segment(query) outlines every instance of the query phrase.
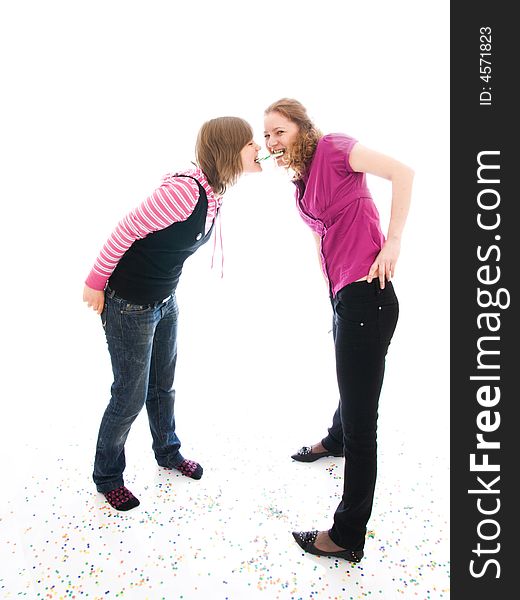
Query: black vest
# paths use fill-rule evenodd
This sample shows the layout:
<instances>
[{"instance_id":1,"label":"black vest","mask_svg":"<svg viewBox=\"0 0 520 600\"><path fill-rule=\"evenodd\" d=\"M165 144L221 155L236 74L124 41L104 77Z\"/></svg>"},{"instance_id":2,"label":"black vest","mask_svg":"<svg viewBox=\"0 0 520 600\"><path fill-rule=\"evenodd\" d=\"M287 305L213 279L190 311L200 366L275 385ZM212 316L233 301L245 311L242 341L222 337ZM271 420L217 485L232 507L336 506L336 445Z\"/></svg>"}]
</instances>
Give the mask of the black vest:
<instances>
[{"instance_id":1,"label":"black vest","mask_svg":"<svg viewBox=\"0 0 520 600\"><path fill-rule=\"evenodd\" d=\"M164 229L151 233L144 238L135 241L122 257L108 281L108 285L120 297L137 304L145 304L164 299L175 291L185 260L210 238L214 223L206 235L204 235L208 205L207 196L203 186L193 177L199 188L199 198L191 215L184 221L174 223Z\"/></svg>"}]
</instances>

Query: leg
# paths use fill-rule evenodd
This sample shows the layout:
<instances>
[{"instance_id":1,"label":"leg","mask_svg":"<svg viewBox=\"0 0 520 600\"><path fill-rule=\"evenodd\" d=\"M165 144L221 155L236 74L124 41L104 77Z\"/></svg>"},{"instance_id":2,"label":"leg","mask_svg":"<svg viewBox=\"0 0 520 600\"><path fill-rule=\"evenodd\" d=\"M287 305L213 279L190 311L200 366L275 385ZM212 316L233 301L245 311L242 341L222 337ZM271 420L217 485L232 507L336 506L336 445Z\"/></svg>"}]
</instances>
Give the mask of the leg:
<instances>
[{"instance_id":1,"label":"leg","mask_svg":"<svg viewBox=\"0 0 520 600\"><path fill-rule=\"evenodd\" d=\"M332 425L328 430L328 434L319 442L310 447L304 446L290 457L300 462L313 462L323 457L335 456L336 457L343 456L343 432L340 414L340 407L339 405L333 416ZM335 319L333 319L333 337L335 342L336 336L336 328Z\"/></svg>"},{"instance_id":2,"label":"leg","mask_svg":"<svg viewBox=\"0 0 520 600\"><path fill-rule=\"evenodd\" d=\"M398 301L390 281L382 291L376 278L373 283L355 283L345 287L337 295L334 301L336 364L340 396L340 416L344 437L345 463L343 496L334 516L334 526L327 532L309 531L292 533L296 541L307 552L319 555L340 557L353 562L359 562L363 556L367 521L371 514L377 470L376 451L377 410L383 378L386 353L396 326L398 315Z\"/></svg>"},{"instance_id":3,"label":"leg","mask_svg":"<svg viewBox=\"0 0 520 600\"><path fill-rule=\"evenodd\" d=\"M181 464L184 460L179 451L181 443L175 432L174 404L175 400L174 379L177 355L177 326L178 310L174 295L162 306L162 315L156 329L153 344L150 374L146 404L149 423L153 441L153 448L158 465L172 467Z\"/></svg>"},{"instance_id":4,"label":"leg","mask_svg":"<svg viewBox=\"0 0 520 600\"><path fill-rule=\"evenodd\" d=\"M161 317L156 329L153 344L150 374L146 404L149 422L153 440L153 448L158 465L179 470L184 475L193 479L200 479L203 473L201 465L194 461L185 459L179 451L181 443L175 431L174 403L175 399L174 380L177 352L177 328L178 310L175 295L160 307Z\"/></svg>"},{"instance_id":5,"label":"leg","mask_svg":"<svg viewBox=\"0 0 520 600\"><path fill-rule=\"evenodd\" d=\"M101 320L104 324L108 348L111 357L114 380L111 390L111 398L102 419L98 436L93 476L98 492L106 493L123 486L123 473L126 464L125 459L124 446L131 426L144 404L147 392L153 338L155 326L154 308L142 310L116 297L112 298L107 297Z\"/></svg>"},{"instance_id":6,"label":"leg","mask_svg":"<svg viewBox=\"0 0 520 600\"><path fill-rule=\"evenodd\" d=\"M330 533L331 539L338 545L344 548L359 550L363 548L367 522L371 512L376 478L377 465L376 456L377 444L376 440L378 401L384 370L384 355L377 346L370 344L367 348L355 349L351 352L338 350L337 355L337 368L342 400L341 405L341 415L344 431L345 460L344 471L344 489L343 496L334 516L334 525Z\"/></svg>"},{"instance_id":7,"label":"leg","mask_svg":"<svg viewBox=\"0 0 520 600\"><path fill-rule=\"evenodd\" d=\"M334 516L334 524L329 533L331 540L340 547L355 550L363 550L367 525L372 509L377 469L377 422L379 398L383 380L386 353L397 322L398 312L397 299L390 284L383 290L367 283L367 298L353 298L339 299L334 307L337 325L336 346L336 364L340 397L340 414L344 434L345 462L343 496ZM373 296L374 288L378 292Z\"/></svg>"},{"instance_id":8,"label":"leg","mask_svg":"<svg viewBox=\"0 0 520 600\"><path fill-rule=\"evenodd\" d=\"M321 440L321 445L323 449L335 454L341 454L343 451L343 431L340 413L340 403L333 416L332 424L328 431L328 435ZM316 450L321 451L318 444Z\"/></svg>"},{"instance_id":9,"label":"leg","mask_svg":"<svg viewBox=\"0 0 520 600\"><path fill-rule=\"evenodd\" d=\"M328 430L328 434L322 439L321 444L323 448L333 453L343 453L343 431L340 414L341 406L341 402L339 402L338 407L334 413L331 427ZM336 344L336 339L337 327L335 315L333 315L333 324L332 328L333 334L334 344Z\"/></svg>"}]
</instances>

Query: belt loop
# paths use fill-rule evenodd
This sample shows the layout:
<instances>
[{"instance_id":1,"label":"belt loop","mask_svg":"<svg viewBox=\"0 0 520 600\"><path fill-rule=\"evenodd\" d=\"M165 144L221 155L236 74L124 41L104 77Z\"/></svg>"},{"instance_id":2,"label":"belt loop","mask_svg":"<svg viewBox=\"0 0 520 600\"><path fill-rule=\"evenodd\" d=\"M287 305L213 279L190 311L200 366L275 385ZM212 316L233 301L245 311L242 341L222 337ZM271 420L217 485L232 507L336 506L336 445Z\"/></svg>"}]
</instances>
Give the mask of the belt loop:
<instances>
[{"instance_id":1,"label":"belt loop","mask_svg":"<svg viewBox=\"0 0 520 600\"><path fill-rule=\"evenodd\" d=\"M113 290L107 285L105 291L106 296L109 298L113 298L115 295L115 291Z\"/></svg>"}]
</instances>

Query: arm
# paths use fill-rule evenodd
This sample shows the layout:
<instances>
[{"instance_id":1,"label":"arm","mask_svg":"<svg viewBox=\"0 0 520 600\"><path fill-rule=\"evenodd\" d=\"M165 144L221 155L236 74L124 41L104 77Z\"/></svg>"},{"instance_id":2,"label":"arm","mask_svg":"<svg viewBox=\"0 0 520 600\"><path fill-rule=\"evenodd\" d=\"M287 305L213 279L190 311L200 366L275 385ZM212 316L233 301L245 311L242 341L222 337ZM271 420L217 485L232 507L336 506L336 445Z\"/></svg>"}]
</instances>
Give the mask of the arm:
<instances>
[{"instance_id":1,"label":"arm","mask_svg":"<svg viewBox=\"0 0 520 600\"><path fill-rule=\"evenodd\" d=\"M400 162L390 157L367 148L358 143L353 148L350 154L349 161L353 171L369 173L390 180L392 184L392 195L391 214L386 242L369 270L367 281L370 283L374 277L379 277L381 289L385 287L385 280L393 277L395 270L395 266L399 256L401 239L409 210L414 173L412 169Z\"/></svg>"},{"instance_id":2,"label":"arm","mask_svg":"<svg viewBox=\"0 0 520 600\"><path fill-rule=\"evenodd\" d=\"M190 216L198 200L199 193L197 184L192 179L184 178L178 178L165 182L158 188L140 205L124 217L113 231L100 252L91 271L86 280L82 299L100 315L104 305L104 289L109 278L123 255L137 239L141 239L154 232L167 227L175 222L184 221Z\"/></svg>"}]
</instances>

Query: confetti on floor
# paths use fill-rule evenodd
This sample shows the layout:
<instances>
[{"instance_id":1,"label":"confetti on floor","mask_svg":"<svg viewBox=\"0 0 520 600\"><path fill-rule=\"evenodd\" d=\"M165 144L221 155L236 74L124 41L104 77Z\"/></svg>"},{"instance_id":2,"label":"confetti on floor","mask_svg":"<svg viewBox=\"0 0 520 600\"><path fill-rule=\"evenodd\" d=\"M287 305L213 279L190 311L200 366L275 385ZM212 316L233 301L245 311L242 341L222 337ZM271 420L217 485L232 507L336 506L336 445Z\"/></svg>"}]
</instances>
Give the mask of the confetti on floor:
<instances>
[{"instance_id":1,"label":"confetti on floor","mask_svg":"<svg viewBox=\"0 0 520 600\"><path fill-rule=\"evenodd\" d=\"M295 544L290 532L297 529L326 529L341 493L343 464L339 459L325 459L309 464L296 463L288 458L294 448L286 447L284 457L274 448L281 443L273 437L268 450L245 440L237 456L236 441L220 445L218 458L209 451L196 455L204 467L204 477L198 482L156 465L145 434L134 442L124 481L140 500L142 505L126 513L114 511L95 490L90 479L90 458L85 457L94 442L69 444L58 457L53 448L37 448L39 462L47 467L31 471L26 481L18 474L18 482L2 505L0 528L2 540L0 595L3 599L25 598L29 600L121 598L135 600L181 599L236 600L255 598L290 600L352 600L364 598L432 600L449 597L448 498L438 492L448 475L447 463L437 456L427 467L414 460L404 445L380 453L380 467L374 509L366 539L365 557L360 564L307 555ZM394 466L401 461L398 473Z\"/></svg>"}]
</instances>

